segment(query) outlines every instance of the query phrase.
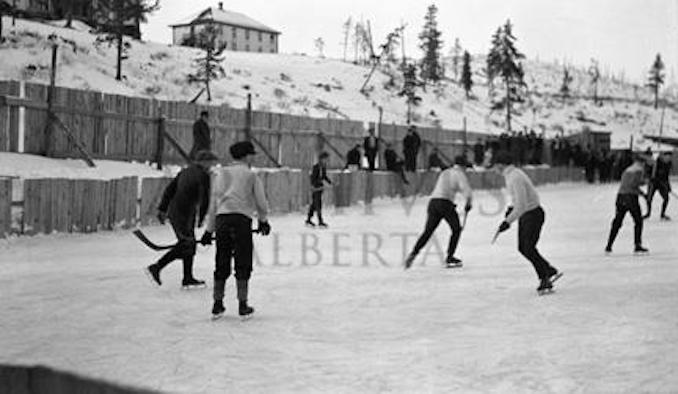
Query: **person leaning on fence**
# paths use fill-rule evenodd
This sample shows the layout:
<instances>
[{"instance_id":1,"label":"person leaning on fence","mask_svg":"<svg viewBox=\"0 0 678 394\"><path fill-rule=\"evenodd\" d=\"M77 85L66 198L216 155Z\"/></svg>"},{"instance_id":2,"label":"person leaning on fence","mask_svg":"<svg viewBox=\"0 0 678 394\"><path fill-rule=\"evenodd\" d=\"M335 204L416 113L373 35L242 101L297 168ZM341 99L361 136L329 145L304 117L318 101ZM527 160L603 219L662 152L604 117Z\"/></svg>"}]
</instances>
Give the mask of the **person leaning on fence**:
<instances>
[{"instance_id":1,"label":"person leaning on fence","mask_svg":"<svg viewBox=\"0 0 678 394\"><path fill-rule=\"evenodd\" d=\"M178 240L177 244L172 248L155 263L150 265L146 268L147 272L157 285L161 285L160 273L163 268L176 259L183 259L183 275L182 286L187 287L204 285L205 281L194 279L192 271L194 257L196 250L196 241L194 231L197 213L198 219L198 227L201 227L208 208L210 192L210 183L209 168L216 162L217 158L211 151L200 151L196 154L194 163L180 172L165 189L158 210L158 218L162 225L168 218Z\"/></svg>"},{"instance_id":2,"label":"person leaning on fence","mask_svg":"<svg viewBox=\"0 0 678 394\"><path fill-rule=\"evenodd\" d=\"M189 155L190 159L195 159L197 152L204 150L211 150L211 135L208 123L209 117L208 111L202 111L198 120L195 121L193 125L193 145Z\"/></svg>"},{"instance_id":3,"label":"person leaning on fence","mask_svg":"<svg viewBox=\"0 0 678 394\"><path fill-rule=\"evenodd\" d=\"M368 163L368 171L374 171L375 169L376 158L378 153L379 147L379 139L375 135L375 131L373 127L368 128L368 136L364 138L363 146L364 150Z\"/></svg>"},{"instance_id":4,"label":"person leaning on fence","mask_svg":"<svg viewBox=\"0 0 678 394\"><path fill-rule=\"evenodd\" d=\"M357 170L361 169L361 165L362 155L360 151L361 147L360 144L356 144L351 150L349 150L346 156L346 164L344 168L345 169Z\"/></svg>"},{"instance_id":5,"label":"person leaning on fence","mask_svg":"<svg viewBox=\"0 0 678 394\"><path fill-rule=\"evenodd\" d=\"M440 157L439 152L437 147L434 147L429 157L428 169L430 170L436 168L441 170L445 170L447 167L444 163Z\"/></svg>"},{"instance_id":6,"label":"person leaning on fence","mask_svg":"<svg viewBox=\"0 0 678 394\"><path fill-rule=\"evenodd\" d=\"M404 161L400 159L395 151L392 147L390 143L386 143L386 148L384 152L384 159L386 166L387 171L394 172L399 174L404 184L409 184L404 172Z\"/></svg>"},{"instance_id":7,"label":"person leaning on fence","mask_svg":"<svg viewBox=\"0 0 678 394\"><path fill-rule=\"evenodd\" d=\"M250 168L252 159L256 152L251 142L244 141L233 144L229 149L234 162L216 171L214 179L205 231L200 241L204 245L212 244L212 234L216 234L216 248L213 296L214 303L212 311L213 317L221 316L225 310L223 302L226 281L231 273L231 259L235 259L234 268L236 281L237 297L239 304L239 315L244 317L252 314L255 310L248 305L248 284L251 277L253 257L252 218L255 211L258 219L258 231L263 235L268 235L272 229L267 219L269 209L262 181Z\"/></svg>"},{"instance_id":8,"label":"person leaning on fence","mask_svg":"<svg viewBox=\"0 0 678 394\"><path fill-rule=\"evenodd\" d=\"M305 224L310 227L315 227L315 224L312 220L314 213L317 214L318 222L318 227L326 228L327 226L323 219L322 212L322 194L326 182L331 185L332 181L328 178L326 166L330 155L326 152L321 152L317 163L313 167L310 175L311 193L311 201L307 217Z\"/></svg>"},{"instance_id":9,"label":"person leaning on fence","mask_svg":"<svg viewBox=\"0 0 678 394\"><path fill-rule=\"evenodd\" d=\"M419 135L416 131L416 126L412 125L408 129L407 135L403 138L403 153L405 157L405 170L411 172L415 172L417 167L417 157L421 144L421 139Z\"/></svg>"}]
</instances>

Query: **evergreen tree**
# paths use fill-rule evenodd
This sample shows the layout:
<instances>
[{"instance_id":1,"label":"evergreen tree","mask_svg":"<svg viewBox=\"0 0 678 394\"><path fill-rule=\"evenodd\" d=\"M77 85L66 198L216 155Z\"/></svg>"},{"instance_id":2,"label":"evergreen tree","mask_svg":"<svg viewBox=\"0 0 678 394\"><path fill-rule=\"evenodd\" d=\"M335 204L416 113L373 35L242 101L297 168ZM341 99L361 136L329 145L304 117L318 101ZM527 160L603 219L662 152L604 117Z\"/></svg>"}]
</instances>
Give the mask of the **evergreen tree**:
<instances>
[{"instance_id":1,"label":"evergreen tree","mask_svg":"<svg viewBox=\"0 0 678 394\"><path fill-rule=\"evenodd\" d=\"M416 65L412 63L408 63L404 68L403 73L404 84L402 89L399 93L399 96L405 97L408 108L407 113L407 123L410 124L412 117L412 107L417 105L421 102L422 98L417 95L417 89L425 84L425 83L417 78L417 69Z\"/></svg>"},{"instance_id":2,"label":"evergreen tree","mask_svg":"<svg viewBox=\"0 0 678 394\"><path fill-rule=\"evenodd\" d=\"M314 45L316 49L318 52L320 58L324 58L325 57L324 53L324 49L325 43L322 37L319 37L314 40Z\"/></svg>"},{"instance_id":3,"label":"evergreen tree","mask_svg":"<svg viewBox=\"0 0 678 394\"><path fill-rule=\"evenodd\" d=\"M506 111L506 120L507 130L511 132L511 119L513 111L512 103L523 101L523 90L526 86L524 80L524 71L520 60L526 57L516 49L515 44L516 38L512 32L512 25L509 19L505 24L498 29L492 37L492 45L487 58L488 78L493 81L496 78L500 78L502 82L505 94L502 102L494 104L498 108L504 107Z\"/></svg>"},{"instance_id":4,"label":"evergreen tree","mask_svg":"<svg viewBox=\"0 0 678 394\"><path fill-rule=\"evenodd\" d=\"M473 84L472 76L471 63L471 57L468 51L464 51L463 58L462 68L461 73L461 84L464 89L467 99L469 99Z\"/></svg>"},{"instance_id":5,"label":"evergreen tree","mask_svg":"<svg viewBox=\"0 0 678 394\"><path fill-rule=\"evenodd\" d=\"M567 66L563 66L563 79L561 85L560 92L564 99L570 97L571 90L570 89L570 84L572 83L573 79L572 74L571 76L570 70Z\"/></svg>"},{"instance_id":6,"label":"evergreen tree","mask_svg":"<svg viewBox=\"0 0 678 394\"><path fill-rule=\"evenodd\" d=\"M125 42L124 37L126 25L131 21L145 22L148 14L159 9L159 0L101 0L95 3L94 10L95 18L99 21L101 26L99 32L103 34L97 38L97 44L106 42L110 45L116 45L117 51L116 80L122 80L122 62L128 57L126 51L130 46L129 42Z\"/></svg>"},{"instance_id":7,"label":"evergreen tree","mask_svg":"<svg viewBox=\"0 0 678 394\"><path fill-rule=\"evenodd\" d=\"M440 51L442 47L441 34L437 24L437 15L438 9L434 4L429 6L425 18L425 22L423 30L419 36L421 42L419 46L424 52L424 56L421 62L421 78L426 81L437 82L441 80L443 76Z\"/></svg>"},{"instance_id":8,"label":"evergreen tree","mask_svg":"<svg viewBox=\"0 0 678 394\"><path fill-rule=\"evenodd\" d=\"M455 38L454 46L451 51L452 63L454 79L455 81L459 81L459 65L463 60L462 56L466 53L462 49L459 38Z\"/></svg>"},{"instance_id":9,"label":"evergreen tree","mask_svg":"<svg viewBox=\"0 0 678 394\"><path fill-rule=\"evenodd\" d=\"M188 77L189 83L200 83L204 84L207 95L207 101L211 101L211 97L210 82L225 76L225 72L221 64L224 60L223 53L225 49L225 45L217 45L217 41L218 33L216 29L213 25L207 25L196 37L196 46L203 50L204 54L194 60L194 65L196 69L195 73L189 74Z\"/></svg>"},{"instance_id":10,"label":"evergreen tree","mask_svg":"<svg viewBox=\"0 0 678 394\"><path fill-rule=\"evenodd\" d=\"M598 62L594 59L591 59L591 65L588 71L590 78L591 85L593 90L593 98L594 104L598 104L598 84L601 76Z\"/></svg>"},{"instance_id":11,"label":"evergreen tree","mask_svg":"<svg viewBox=\"0 0 678 394\"><path fill-rule=\"evenodd\" d=\"M659 93L660 86L664 84L665 80L665 76L664 71L665 66L661 58L661 54L657 54L655 59L650 70L649 80L647 85L651 88L654 95L654 108L657 109L658 107Z\"/></svg>"}]
</instances>

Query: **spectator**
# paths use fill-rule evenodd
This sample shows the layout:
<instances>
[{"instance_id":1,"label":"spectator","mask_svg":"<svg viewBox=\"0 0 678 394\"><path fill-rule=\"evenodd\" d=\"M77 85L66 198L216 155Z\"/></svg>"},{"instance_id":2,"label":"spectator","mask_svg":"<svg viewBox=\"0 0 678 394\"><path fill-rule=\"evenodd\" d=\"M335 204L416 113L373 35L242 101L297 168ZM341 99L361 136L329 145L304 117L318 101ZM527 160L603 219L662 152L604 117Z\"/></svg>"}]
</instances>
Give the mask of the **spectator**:
<instances>
[{"instance_id":1,"label":"spectator","mask_svg":"<svg viewBox=\"0 0 678 394\"><path fill-rule=\"evenodd\" d=\"M416 171L417 166L416 162L418 153L421 145L421 139L419 135L416 131L416 126L413 125L409 127L407 134L403 140L403 151L405 158L405 170L412 172Z\"/></svg>"},{"instance_id":2,"label":"spectator","mask_svg":"<svg viewBox=\"0 0 678 394\"><path fill-rule=\"evenodd\" d=\"M401 177L404 184L409 184L404 172L404 162L398 156L396 152L392 148L391 144L387 143L386 148L384 152L384 157L387 170L393 172L398 173Z\"/></svg>"},{"instance_id":3,"label":"spectator","mask_svg":"<svg viewBox=\"0 0 678 394\"><path fill-rule=\"evenodd\" d=\"M430 170L436 168L437 168L441 170L445 170L447 167L442 160L439 155L438 147L434 147L429 157L428 169Z\"/></svg>"},{"instance_id":4,"label":"spectator","mask_svg":"<svg viewBox=\"0 0 678 394\"><path fill-rule=\"evenodd\" d=\"M484 148L482 140L478 139L480 140L477 140L474 146L474 162L476 165L480 165L483 163L484 155Z\"/></svg>"},{"instance_id":5,"label":"spectator","mask_svg":"<svg viewBox=\"0 0 678 394\"><path fill-rule=\"evenodd\" d=\"M193 160L194 160L198 151L211 151L211 135L208 123L209 117L208 111L202 111L198 120L195 121L193 125L193 145L188 156Z\"/></svg>"},{"instance_id":6,"label":"spectator","mask_svg":"<svg viewBox=\"0 0 678 394\"><path fill-rule=\"evenodd\" d=\"M368 136L364 140L363 146L364 150L368 163L368 171L375 171L375 166L376 158L379 148L379 140L375 135L375 131L373 127L370 127L368 131Z\"/></svg>"},{"instance_id":7,"label":"spectator","mask_svg":"<svg viewBox=\"0 0 678 394\"><path fill-rule=\"evenodd\" d=\"M344 169L352 169L359 170L361 167L361 163L362 155L360 150L361 148L360 144L356 144L352 149L348 151L346 158L346 164Z\"/></svg>"}]
</instances>

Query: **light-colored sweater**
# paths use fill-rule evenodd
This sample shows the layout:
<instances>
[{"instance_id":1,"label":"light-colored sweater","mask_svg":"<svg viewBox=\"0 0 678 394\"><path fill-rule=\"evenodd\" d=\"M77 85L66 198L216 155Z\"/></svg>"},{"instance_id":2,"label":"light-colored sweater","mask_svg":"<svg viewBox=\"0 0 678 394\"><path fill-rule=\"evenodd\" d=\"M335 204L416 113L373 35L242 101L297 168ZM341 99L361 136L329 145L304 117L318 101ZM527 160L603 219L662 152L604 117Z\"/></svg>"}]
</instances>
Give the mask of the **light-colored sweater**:
<instances>
[{"instance_id":1,"label":"light-colored sweater","mask_svg":"<svg viewBox=\"0 0 678 394\"><path fill-rule=\"evenodd\" d=\"M467 177L463 170L458 166L456 165L447 169L440 173L435 186L430 196L432 198L446 199L454 203L455 199L457 193L461 193L469 203L472 198L472 191Z\"/></svg>"},{"instance_id":2,"label":"light-colored sweater","mask_svg":"<svg viewBox=\"0 0 678 394\"><path fill-rule=\"evenodd\" d=\"M523 214L540 206L540 202L539 197L531 180L523 171L511 165L506 168L503 172L504 177L506 182L506 186L511 196L513 206L513 210L505 219L506 222L511 223L520 218Z\"/></svg>"},{"instance_id":3,"label":"light-colored sweater","mask_svg":"<svg viewBox=\"0 0 678 394\"><path fill-rule=\"evenodd\" d=\"M238 213L252 218L256 212L258 219L266 222L269 208L265 194L263 184L258 176L243 162L237 161L232 164L216 170L213 176L209 209L208 210L206 231L214 232L215 219L217 215Z\"/></svg>"}]
</instances>

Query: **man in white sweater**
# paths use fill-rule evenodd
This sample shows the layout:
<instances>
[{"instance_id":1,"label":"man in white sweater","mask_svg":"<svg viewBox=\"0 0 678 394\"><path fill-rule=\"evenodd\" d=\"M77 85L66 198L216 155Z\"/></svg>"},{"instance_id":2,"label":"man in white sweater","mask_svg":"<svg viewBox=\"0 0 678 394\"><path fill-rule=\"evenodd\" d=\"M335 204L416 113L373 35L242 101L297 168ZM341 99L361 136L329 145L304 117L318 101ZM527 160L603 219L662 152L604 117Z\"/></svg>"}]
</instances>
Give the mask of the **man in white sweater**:
<instances>
[{"instance_id":1,"label":"man in white sweater","mask_svg":"<svg viewBox=\"0 0 678 394\"><path fill-rule=\"evenodd\" d=\"M419 238L413 249L404 262L405 269L410 268L419 252L426 244L443 218L448 224L452 232L449 240L446 263L448 268L461 267L463 262L454 256L462 229L454 202L457 193L461 193L465 199L465 213L468 214L472 207L472 191L467 177L465 173L466 161L463 156L457 156L453 167L447 169L440 173L433 191L431 194L427 209L427 219L424 231Z\"/></svg>"},{"instance_id":2,"label":"man in white sweater","mask_svg":"<svg viewBox=\"0 0 678 394\"><path fill-rule=\"evenodd\" d=\"M514 166L511 155L503 151L497 154L495 161L496 168L503 173L507 188L511 196L512 204L508 209L504 221L500 224L497 234L510 229L510 224L518 220L518 248L521 254L531 262L540 281L537 291L541 294L552 290L554 281L558 279L562 274L550 264L537 250L537 244L545 218L544 211L541 207L539 197L529 177L520 169Z\"/></svg>"},{"instance_id":3,"label":"man in white sweater","mask_svg":"<svg viewBox=\"0 0 678 394\"><path fill-rule=\"evenodd\" d=\"M202 245L211 244L212 233L216 232L216 251L213 294L214 302L212 312L214 318L221 316L225 310L223 303L225 283L231 272L231 257L235 260L235 275L237 287L237 298L239 302L239 315L243 317L251 315L255 310L248 305L248 282L252 273L253 244L251 223L255 211L258 219L258 231L263 235L269 235L271 228L267 219L269 209L262 182L250 168L252 158L255 153L254 147L251 142L237 142L230 147L230 152L234 160L231 164L215 171L215 174L207 217L206 230L201 240Z\"/></svg>"}]
</instances>

